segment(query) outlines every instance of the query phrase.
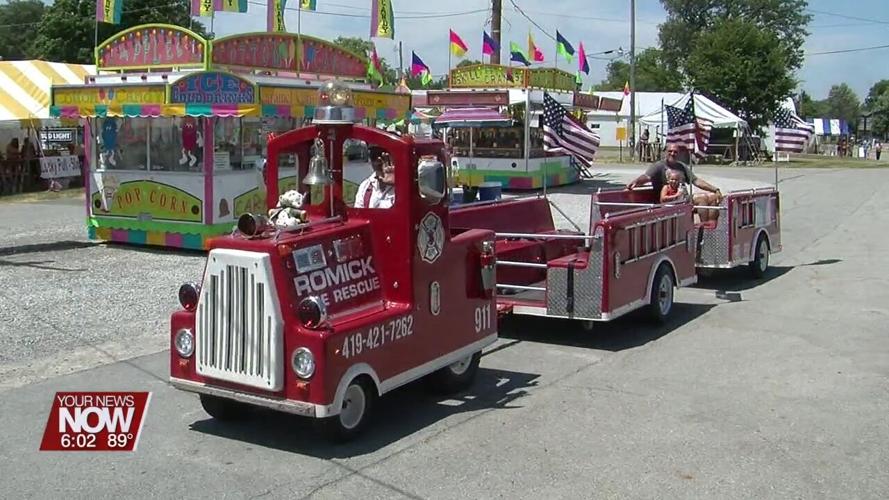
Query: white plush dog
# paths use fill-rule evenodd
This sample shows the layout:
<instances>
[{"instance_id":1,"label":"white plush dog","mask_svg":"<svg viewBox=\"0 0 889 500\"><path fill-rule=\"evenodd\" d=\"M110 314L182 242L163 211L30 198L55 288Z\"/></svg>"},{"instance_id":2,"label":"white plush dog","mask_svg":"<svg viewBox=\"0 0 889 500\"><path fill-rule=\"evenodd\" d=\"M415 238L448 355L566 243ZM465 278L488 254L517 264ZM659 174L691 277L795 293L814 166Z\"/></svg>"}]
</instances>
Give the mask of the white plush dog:
<instances>
[{"instance_id":1,"label":"white plush dog","mask_svg":"<svg viewBox=\"0 0 889 500\"><path fill-rule=\"evenodd\" d=\"M296 190L290 190L281 195L276 208L269 211L269 218L279 229L293 229L306 221L306 212L300 209L304 202L304 196Z\"/></svg>"}]
</instances>

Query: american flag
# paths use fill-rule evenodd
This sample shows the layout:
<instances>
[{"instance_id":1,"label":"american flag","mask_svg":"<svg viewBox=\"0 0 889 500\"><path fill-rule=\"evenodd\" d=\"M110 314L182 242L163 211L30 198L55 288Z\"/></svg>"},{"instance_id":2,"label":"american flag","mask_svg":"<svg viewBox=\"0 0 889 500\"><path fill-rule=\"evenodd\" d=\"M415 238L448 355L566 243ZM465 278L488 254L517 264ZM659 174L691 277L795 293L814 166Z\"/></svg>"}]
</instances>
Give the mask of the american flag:
<instances>
[{"instance_id":1,"label":"american flag","mask_svg":"<svg viewBox=\"0 0 889 500\"><path fill-rule=\"evenodd\" d=\"M566 109L546 92L544 96L543 127L544 151L554 153L567 153L586 166L590 167L600 143L600 137L571 115Z\"/></svg>"},{"instance_id":2,"label":"american flag","mask_svg":"<svg viewBox=\"0 0 889 500\"><path fill-rule=\"evenodd\" d=\"M776 151L800 153L804 150L806 144L814 133L814 125L805 122L795 114L786 109L782 108L777 111L774 119L775 131L775 147Z\"/></svg>"},{"instance_id":3,"label":"american flag","mask_svg":"<svg viewBox=\"0 0 889 500\"><path fill-rule=\"evenodd\" d=\"M665 106L668 120L667 144L677 144L682 146L699 157L703 157L708 146L712 124L711 120L695 116L694 101L693 93L689 98L684 108L678 108L670 105Z\"/></svg>"}]
</instances>

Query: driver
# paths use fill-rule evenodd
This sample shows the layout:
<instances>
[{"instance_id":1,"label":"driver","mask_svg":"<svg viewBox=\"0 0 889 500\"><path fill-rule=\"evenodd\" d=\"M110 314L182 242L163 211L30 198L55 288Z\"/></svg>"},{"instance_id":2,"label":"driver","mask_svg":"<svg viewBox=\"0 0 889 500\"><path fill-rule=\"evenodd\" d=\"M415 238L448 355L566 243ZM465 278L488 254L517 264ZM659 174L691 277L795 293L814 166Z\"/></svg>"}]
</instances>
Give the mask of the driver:
<instances>
[{"instance_id":1,"label":"driver","mask_svg":"<svg viewBox=\"0 0 889 500\"><path fill-rule=\"evenodd\" d=\"M391 208L395 201L394 176L394 169L387 153L376 150L372 151L371 164L373 172L370 176L362 181L358 188L355 199L354 208Z\"/></svg>"}]
</instances>

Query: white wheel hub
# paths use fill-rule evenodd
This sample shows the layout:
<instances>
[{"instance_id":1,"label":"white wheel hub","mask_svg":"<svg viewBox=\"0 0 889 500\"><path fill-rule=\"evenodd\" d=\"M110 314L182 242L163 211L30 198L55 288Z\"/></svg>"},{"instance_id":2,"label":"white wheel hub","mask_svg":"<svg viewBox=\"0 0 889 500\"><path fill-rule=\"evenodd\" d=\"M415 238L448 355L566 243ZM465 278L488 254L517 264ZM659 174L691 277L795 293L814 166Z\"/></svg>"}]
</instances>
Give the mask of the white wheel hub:
<instances>
[{"instance_id":1,"label":"white wheel hub","mask_svg":"<svg viewBox=\"0 0 889 500\"><path fill-rule=\"evenodd\" d=\"M673 298L673 287L668 275L664 274L661 279L658 288L657 297L658 295L658 307L661 314L665 316L668 314L672 306Z\"/></svg>"},{"instance_id":2,"label":"white wheel hub","mask_svg":"<svg viewBox=\"0 0 889 500\"><path fill-rule=\"evenodd\" d=\"M472 355L469 356L449 365L450 371L455 375L461 375L466 372L469 368L471 364L472 360Z\"/></svg>"},{"instance_id":3,"label":"white wheel hub","mask_svg":"<svg viewBox=\"0 0 889 500\"><path fill-rule=\"evenodd\" d=\"M765 240L761 240L758 248L759 266L761 272L765 272L767 270L769 263L769 253L768 246Z\"/></svg>"},{"instance_id":4,"label":"white wheel hub","mask_svg":"<svg viewBox=\"0 0 889 500\"><path fill-rule=\"evenodd\" d=\"M367 406L367 400L364 390L358 384L352 384L347 389L344 396L339 418L342 426L348 429L353 429L360 423L365 413Z\"/></svg>"}]
</instances>

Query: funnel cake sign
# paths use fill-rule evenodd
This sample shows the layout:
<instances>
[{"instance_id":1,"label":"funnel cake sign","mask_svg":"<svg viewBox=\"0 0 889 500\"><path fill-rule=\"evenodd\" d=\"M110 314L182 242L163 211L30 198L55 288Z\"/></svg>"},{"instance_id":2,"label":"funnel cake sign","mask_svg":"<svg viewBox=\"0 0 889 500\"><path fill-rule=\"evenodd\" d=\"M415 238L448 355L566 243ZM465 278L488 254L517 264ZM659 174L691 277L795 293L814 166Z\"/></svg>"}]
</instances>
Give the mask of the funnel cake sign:
<instances>
[{"instance_id":1,"label":"funnel cake sign","mask_svg":"<svg viewBox=\"0 0 889 500\"><path fill-rule=\"evenodd\" d=\"M273 71L300 71L318 74L357 78L364 78L366 74L367 61L326 41L304 35L300 36L286 33L255 33L221 38L213 42L212 62L214 66L249 68L261 68Z\"/></svg>"},{"instance_id":2,"label":"funnel cake sign","mask_svg":"<svg viewBox=\"0 0 889 500\"><path fill-rule=\"evenodd\" d=\"M146 25L124 31L108 39L97 48L97 66L101 69L138 69L184 67L203 67L207 43L193 32L179 27L163 25Z\"/></svg>"}]
</instances>

